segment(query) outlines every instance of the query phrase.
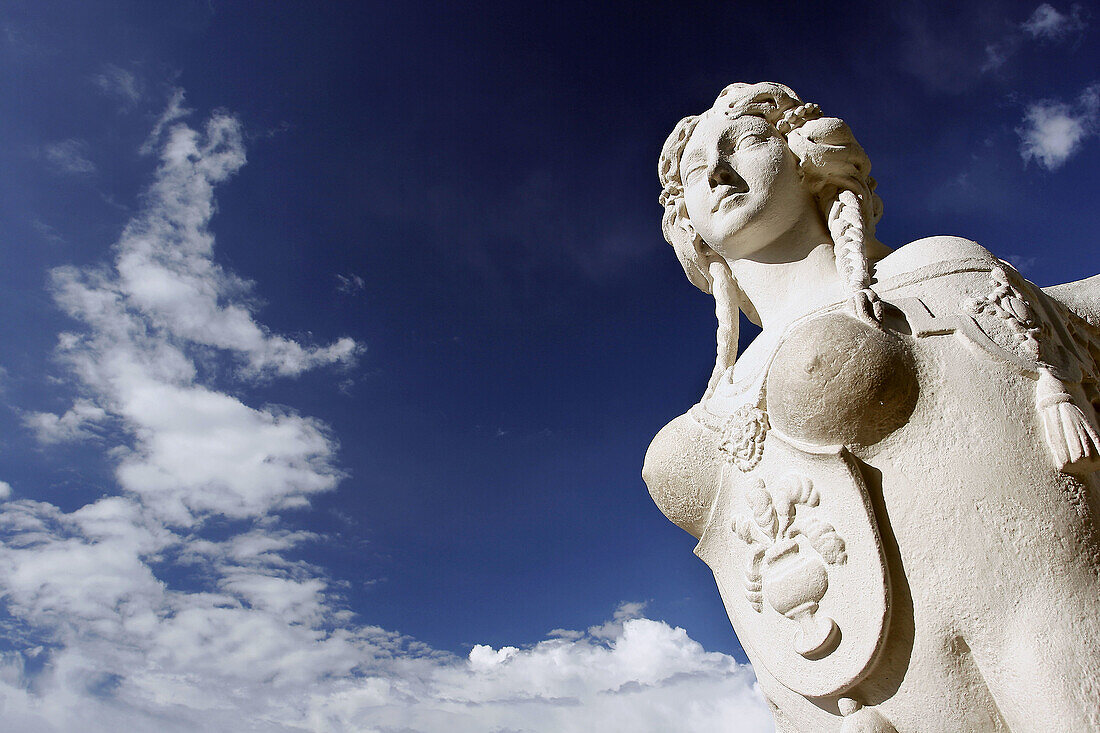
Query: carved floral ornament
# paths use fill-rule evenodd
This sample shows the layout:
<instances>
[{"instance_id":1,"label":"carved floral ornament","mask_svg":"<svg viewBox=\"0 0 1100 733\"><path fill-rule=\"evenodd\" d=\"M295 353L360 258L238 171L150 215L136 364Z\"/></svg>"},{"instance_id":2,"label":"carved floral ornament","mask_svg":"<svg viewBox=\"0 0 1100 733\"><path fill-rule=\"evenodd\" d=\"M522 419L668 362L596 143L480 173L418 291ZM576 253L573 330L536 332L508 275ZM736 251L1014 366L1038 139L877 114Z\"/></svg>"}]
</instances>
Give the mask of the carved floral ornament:
<instances>
[{"instance_id":1,"label":"carved floral ornament","mask_svg":"<svg viewBox=\"0 0 1100 733\"><path fill-rule=\"evenodd\" d=\"M743 405L730 415L723 425L719 445L719 449L727 461L743 472L751 471L760 461L769 426L766 412L752 405Z\"/></svg>"},{"instance_id":2,"label":"carved floral ornament","mask_svg":"<svg viewBox=\"0 0 1100 733\"><path fill-rule=\"evenodd\" d=\"M796 652L811 659L827 655L834 647L839 629L833 619L817 613L818 605L828 590L828 573L826 565L842 565L847 559L845 543L832 524L815 515L812 510L819 506L820 498L809 476L794 473L784 476L772 490L758 478L746 494L753 516L735 515L730 528L752 551L746 569L746 592L750 604L759 614L766 599L772 609L801 625L796 641Z\"/></svg>"}]
</instances>

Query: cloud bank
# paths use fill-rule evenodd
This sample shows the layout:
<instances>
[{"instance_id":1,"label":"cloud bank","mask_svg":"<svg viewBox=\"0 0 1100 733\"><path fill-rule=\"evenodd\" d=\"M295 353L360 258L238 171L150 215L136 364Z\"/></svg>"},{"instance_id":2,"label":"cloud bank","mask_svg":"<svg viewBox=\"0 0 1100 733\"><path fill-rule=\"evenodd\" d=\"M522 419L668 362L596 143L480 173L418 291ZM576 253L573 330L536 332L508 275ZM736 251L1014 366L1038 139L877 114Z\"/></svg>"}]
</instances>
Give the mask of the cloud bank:
<instances>
[{"instance_id":1,"label":"cloud bank","mask_svg":"<svg viewBox=\"0 0 1100 733\"><path fill-rule=\"evenodd\" d=\"M295 549L324 538L284 527L277 514L336 486L341 479L335 435L322 422L285 408L248 405L218 383L220 377L246 383L300 375L311 368L350 368L362 346L347 337L326 345L303 344L272 332L259 322L247 298L252 284L216 264L210 222L215 210L214 190L246 163L240 125L232 115L215 114L198 128L183 123L182 94L177 94L144 148L159 155L159 166L139 212L126 226L107 265L54 270L50 283L55 302L79 324L58 338L58 356L71 373L77 397L65 413L25 412L24 423L44 445L93 438L114 463L118 490L71 512L35 499L28 487L0 484L0 621L6 643L0 655L0 721L5 729L25 731L531 731L766 731L772 726L749 669L726 655L707 652L682 629L642 617L640 604L624 604L608 622L585 631L556 630L539 643L525 648L475 645L466 657L432 649L401 634L366 624L348 609L323 569L295 559ZM233 364L229 377L210 363Z\"/></svg>"}]
</instances>

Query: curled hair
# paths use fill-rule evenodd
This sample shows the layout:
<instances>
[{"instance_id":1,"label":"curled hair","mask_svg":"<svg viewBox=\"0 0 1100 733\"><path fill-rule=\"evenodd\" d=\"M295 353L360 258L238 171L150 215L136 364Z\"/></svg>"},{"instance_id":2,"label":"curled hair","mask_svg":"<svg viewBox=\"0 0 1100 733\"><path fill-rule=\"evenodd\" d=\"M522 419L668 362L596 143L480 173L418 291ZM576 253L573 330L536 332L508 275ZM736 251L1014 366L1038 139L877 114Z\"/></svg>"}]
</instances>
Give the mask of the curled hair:
<instances>
[{"instance_id":1,"label":"curled hair","mask_svg":"<svg viewBox=\"0 0 1100 733\"><path fill-rule=\"evenodd\" d=\"M882 213L882 202L874 192L876 183L870 175L870 161L846 124L838 118L823 116L818 105L805 103L788 87L774 83L735 83L722 90L711 109L724 111L730 117L749 115L761 117L776 129L797 158L801 179L816 201L833 240L838 273L853 294L864 293L873 301L867 252L869 247L881 247L874 238L874 228ZM679 169L681 156L700 116L682 118L665 143L659 160L658 174L662 189L659 200L663 207L662 228L666 240L672 245L690 281L705 292L712 293L713 286L709 264L718 257L694 230L687 212Z\"/></svg>"}]
</instances>

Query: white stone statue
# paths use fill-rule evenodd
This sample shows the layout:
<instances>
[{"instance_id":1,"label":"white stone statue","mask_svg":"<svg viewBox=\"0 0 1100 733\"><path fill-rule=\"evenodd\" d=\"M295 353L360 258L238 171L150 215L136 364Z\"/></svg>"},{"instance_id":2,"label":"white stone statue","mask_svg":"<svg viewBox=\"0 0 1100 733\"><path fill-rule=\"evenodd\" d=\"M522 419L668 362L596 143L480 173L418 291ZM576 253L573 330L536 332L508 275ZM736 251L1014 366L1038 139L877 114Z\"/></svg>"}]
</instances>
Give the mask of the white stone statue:
<instances>
[{"instance_id":1,"label":"white stone statue","mask_svg":"<svg viewBox=\"0 0 1100 733\"><path fill-rule=\"evenodd\" d=\"M691 282L714 296L718 321L716 366L701 401L655 436L642 473L655 502L670 520L699 539L695 553L712 568L731 621L782 731L1100 731L1100 499L1097 409L1100 404L1100 277L1041 290L977 243L948 235L922 239L892 251L873 237L882 210L867 157L847 126L777 83L729 85L703 115L682 119L666 142L659 163L663 228ZM763 331L741 355L736 353L739 309Z\"/></svg>"}]
</instances>

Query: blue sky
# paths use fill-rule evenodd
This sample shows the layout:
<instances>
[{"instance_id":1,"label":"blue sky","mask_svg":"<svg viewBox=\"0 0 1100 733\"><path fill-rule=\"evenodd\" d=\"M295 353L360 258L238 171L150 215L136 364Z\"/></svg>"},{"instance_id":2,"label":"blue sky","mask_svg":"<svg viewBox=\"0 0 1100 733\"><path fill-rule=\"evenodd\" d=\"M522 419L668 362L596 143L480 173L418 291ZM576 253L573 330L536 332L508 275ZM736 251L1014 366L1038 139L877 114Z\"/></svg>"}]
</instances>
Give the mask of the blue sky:
<instances>
[{"instance_id":1,"label":"blue sky","mask_svg":"<svg viewBox=\"0 0 1100 733\"><path fill-rule=\"evenodd\" d=\"M663 519L638 475L650 437L699 398L713 361L713 307L688 283L660 233L655 164L664 137L680 117L705 109L728 82L778 80L848 122L871 157L886 211L876 233L892 247L935 233L968 236L1010 260L1040 286L1097 273L1095 182L1100 159L1100 72L1095 9L1082 5L992 2L937 4L618 4L209 3L7 2L0 9L0 369L0 721L15 731L118 730L769 730L769 723L706 567L691 554L692 539Z\"/></svg>"}]
</instances>

